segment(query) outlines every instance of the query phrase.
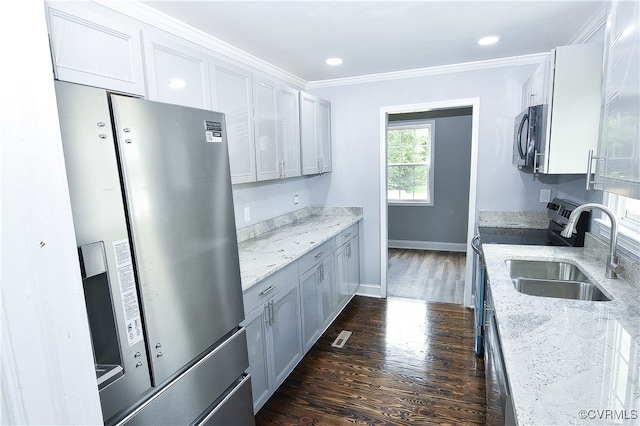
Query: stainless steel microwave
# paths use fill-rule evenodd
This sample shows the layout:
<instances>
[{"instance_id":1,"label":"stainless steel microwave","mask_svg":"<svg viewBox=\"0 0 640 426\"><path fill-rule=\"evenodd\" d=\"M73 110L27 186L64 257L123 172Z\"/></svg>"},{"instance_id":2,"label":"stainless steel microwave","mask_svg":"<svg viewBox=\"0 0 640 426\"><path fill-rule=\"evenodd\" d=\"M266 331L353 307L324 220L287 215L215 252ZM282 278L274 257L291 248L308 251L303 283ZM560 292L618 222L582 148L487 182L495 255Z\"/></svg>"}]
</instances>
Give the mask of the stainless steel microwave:
<instances>
[{"instance_id":1,"label":"stainless steel microwave","mask_svg":"<svg viewBox=\"0 0 640 426\"><path fill-rule=\"evenodd\" d=\"M529 107L518 115L515 120L512 163L520 169L536 172L539 157L545 149L547 105L543 104Z\"/></svg>"}]
</instances>

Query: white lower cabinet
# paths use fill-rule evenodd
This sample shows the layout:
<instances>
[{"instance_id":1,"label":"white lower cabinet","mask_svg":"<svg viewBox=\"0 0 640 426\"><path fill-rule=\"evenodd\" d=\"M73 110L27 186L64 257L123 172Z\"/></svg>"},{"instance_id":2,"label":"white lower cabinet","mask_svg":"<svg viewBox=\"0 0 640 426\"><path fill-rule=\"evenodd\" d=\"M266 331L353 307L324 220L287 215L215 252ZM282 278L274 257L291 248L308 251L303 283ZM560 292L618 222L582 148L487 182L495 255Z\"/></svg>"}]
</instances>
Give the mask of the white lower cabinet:
<instances>
[{"instance_id":1,"label":"white lower cabinet","mask_svg":"<svg viewBox=\"0 0 640 426\"><path fill-rule=\"evenodd\" d=\"M357 236L337 249L335 254L336 270L335 286L336 290L336 301L338 310L342 309L348 302L355 293L359 285L360 280L359 267L359 246Z\"/></svg>"},{"instance_id":2,"label":"white lower cabinet","mask_svg":"<svg viewBox=\"0 0 640 426\"><path fill-rule=\"evenodd\" d=\"M303 340L304 354L308 351L318 339L324 330L334 318L335 308L334 265L334 257L332 252L323 258L309 270L303 273L300 278Z\"/></svg>"},{"instance_id":3,"label":"white lower cabinet","mask_svg":"<svg viewBox=\"0 0 640 426\"><path fill-rule=\"evenodd\" d=\"M354 295L360 285L359 261L358 222L337 236L323 243L284 268L244 291L243 295L246 317L242 325L246 330L253 398L254 412L258 411L286 378L305 354L316 342Z\"/></svg>"},{"instance_id":4,"label":"white lower cabinet","mask_svg":"<svg viewBox=\"0 0 640 426\"><path fill-rule=\"evenodd\" d=\"M247 315L245 320L242 324L246 330L249 358L249 373L251 377L254 406L254 413L258 411L266 401L294 368L302 356L300 329L299 289L297 279L285 286L262 304Z\"/></svg>"}]
</instances>

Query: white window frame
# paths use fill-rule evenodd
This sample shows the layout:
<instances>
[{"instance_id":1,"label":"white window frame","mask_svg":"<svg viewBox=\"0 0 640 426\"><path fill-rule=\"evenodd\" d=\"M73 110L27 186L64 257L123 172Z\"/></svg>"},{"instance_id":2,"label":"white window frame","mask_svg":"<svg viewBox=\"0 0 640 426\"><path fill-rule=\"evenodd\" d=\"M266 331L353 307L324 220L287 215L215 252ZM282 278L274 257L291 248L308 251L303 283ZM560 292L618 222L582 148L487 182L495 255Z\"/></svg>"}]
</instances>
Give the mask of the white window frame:
<instances>
[{"instance_id":1,"label":"white window frame","mask_svg":"<svg viewBox=\"0 0 640 426\"><path fill-rule=\"evenodd\" d=\"M628 198L616 194L604 192L603 202L611 209L618 219L618 246L636 257L640 258L640 225L624 217L626 210L626 203ZM599 226L599 234L603 239L608 240L610 236L611 225L607 215L603 214L594 220Z\"/></svg>"},{"instance_id":2,"label":"white window frame","mask_svg":"<svg viewBox=\"0 0 640 426\"><path fill-rule=\"evenodd\" d=\"M429 164L426 164L428 168L428 189L429 200L396 200L387 198L388 205L399 206L430 206L434 205L434 169L435 147L435 119L424 119L422 120L388 121L386 130L387 134L389 130L413 129L430 127L430 143ZM384 136L387 140L386 157L387 191L388 189L388 176L389 172L388 151L388 136ZM412 165L420 165L421 163Z\"/></svg>"}]
</instances>

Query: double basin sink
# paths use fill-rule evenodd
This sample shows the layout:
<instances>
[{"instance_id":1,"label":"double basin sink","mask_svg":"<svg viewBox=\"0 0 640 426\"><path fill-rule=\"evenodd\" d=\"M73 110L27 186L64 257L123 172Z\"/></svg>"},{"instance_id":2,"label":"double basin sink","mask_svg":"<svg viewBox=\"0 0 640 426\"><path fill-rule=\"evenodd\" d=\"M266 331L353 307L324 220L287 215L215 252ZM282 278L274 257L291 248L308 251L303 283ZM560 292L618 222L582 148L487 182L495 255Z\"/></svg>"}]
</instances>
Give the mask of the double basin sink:
<instances>
[{"instance_id":1,"label":"double basin sink","mask_svg":"<svg viewBox=\"0 0 640 426\"><path fill-rule=\"evenodd\" d=\"M588 278L586 274L577 266L568 262L546 261L514 260L507 260L506 264L516 290L527 295L590 301L609 301L613 299L606 295L602 289Z\"/></svg>"}]
</instances>

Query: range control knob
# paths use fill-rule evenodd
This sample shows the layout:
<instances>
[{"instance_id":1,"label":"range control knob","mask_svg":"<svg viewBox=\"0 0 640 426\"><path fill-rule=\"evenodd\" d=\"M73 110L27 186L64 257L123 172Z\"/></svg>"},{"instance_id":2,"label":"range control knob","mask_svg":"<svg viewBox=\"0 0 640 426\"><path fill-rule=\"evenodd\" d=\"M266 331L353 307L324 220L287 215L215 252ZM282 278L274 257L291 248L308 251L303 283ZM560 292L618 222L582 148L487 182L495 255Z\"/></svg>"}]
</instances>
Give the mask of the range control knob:
<instances>
[{"instance_id":1,"label":"range control knob","mask_svg":"<svg viewBox=\"0 0 640 426\"><path fill-rule=\"evenodd\" d=\"M557 211L559 209L559 205L555 204L556 203L549 202L547 205L547 209Z\"/></svg>"}]
</instances>

